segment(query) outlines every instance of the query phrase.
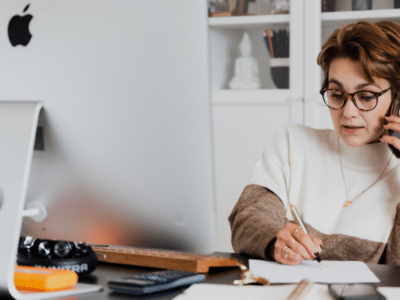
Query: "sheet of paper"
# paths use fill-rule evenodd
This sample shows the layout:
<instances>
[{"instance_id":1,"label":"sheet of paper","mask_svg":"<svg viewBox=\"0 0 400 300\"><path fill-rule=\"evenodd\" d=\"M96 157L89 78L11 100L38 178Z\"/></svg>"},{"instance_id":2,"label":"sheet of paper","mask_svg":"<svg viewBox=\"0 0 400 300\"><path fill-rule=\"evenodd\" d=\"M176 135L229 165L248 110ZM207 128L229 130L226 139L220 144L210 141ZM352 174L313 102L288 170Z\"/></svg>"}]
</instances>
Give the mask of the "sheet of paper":
<instances>
[{"instance_id":1,"label":"sheet of paper","mask_svg":"<svg viewBox=\"0 0 400 300\"><path fill-rule=\"evenodd\" d=\"M379 280L373 272L368 267L365 263L358 261L330 261L322 260L323 266L322 268L316 261L309 261L305 260L298 266L289 266L274 262L249 259L249 270L254 274L266 278L272 283L295 283L299 282L303 279L308 279L313 282L324 283L358 283L379 282Z\"/></svg>"},{"instance_id":2,"label":"sheet of paper","mask_svg":"<svg viewBox=\"0 0 400 300\"><path fill-rule=\"evenodd\" d=\"M174 298L174 300L219 300L223 299L238 300L250 299L253 300L263 300L267 299L284 300L289 296L296 286L295 284L270 286L240 286L216 284L195 284L188 288L181 294ZM319 284L313 284L312 287L302 300L333 300L334 298L329 294L327 285Z\"/></svg>"},{"instance_id":3,"label":"sheet of paper","mask_svg":"<svg viewBox=\"0 0 400 300\"><path fill-rule=\"evenodd\" d=\"M378 287L377 290L382 294L385 296L386 300L396 300L400 299L400 287Z\"/></svg>"}]
</instances>

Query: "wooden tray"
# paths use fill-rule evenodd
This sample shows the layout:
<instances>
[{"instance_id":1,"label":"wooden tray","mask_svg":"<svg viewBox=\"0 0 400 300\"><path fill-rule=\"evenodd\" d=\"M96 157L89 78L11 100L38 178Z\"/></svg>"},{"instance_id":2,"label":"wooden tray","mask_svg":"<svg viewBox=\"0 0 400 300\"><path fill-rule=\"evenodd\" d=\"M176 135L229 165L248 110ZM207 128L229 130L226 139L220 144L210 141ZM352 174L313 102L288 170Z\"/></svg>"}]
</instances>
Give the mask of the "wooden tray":
<instances>
[{"instance_id":1,"label":"wooden tray","mask_svg":"<svg viewBox=\"0 0 400 300\"><path fill-rule=\"evenodd\" d=\"M159 268L165 269L178 270L201 273L208 273L210 267L230 267L237 266L239 262L235 259L215 256L202 255L182 252L153 249L136 248L123 246L92 246L93 250L97 253L99 261L111 263Z\"/></svg>"}]
</instances>

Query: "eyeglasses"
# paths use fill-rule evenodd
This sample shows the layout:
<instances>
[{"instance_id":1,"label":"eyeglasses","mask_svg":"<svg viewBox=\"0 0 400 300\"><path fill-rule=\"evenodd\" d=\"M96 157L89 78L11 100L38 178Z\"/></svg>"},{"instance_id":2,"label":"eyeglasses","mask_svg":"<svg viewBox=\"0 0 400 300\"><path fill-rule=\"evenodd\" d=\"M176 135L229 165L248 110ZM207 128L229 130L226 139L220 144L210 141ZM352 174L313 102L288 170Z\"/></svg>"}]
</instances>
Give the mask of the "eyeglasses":
<instances>
[{"instance_id":1,"label":"eyeglasses","mask_svg":"<svg viewBox=\"0 0 400 300\"><path fill-rule=\"evenodd\" d=\"M330 108L336 110L340 109L344 107L350 95L352 101L357 108L362 111L370 111L376 108L378 102L378 98L392 88L388 88L379 93L368 91L358 91L354 93L347 93L343 91L336 89L322 89L320 92L322 96L324 103Z\"/></svg>"}]
</instances>

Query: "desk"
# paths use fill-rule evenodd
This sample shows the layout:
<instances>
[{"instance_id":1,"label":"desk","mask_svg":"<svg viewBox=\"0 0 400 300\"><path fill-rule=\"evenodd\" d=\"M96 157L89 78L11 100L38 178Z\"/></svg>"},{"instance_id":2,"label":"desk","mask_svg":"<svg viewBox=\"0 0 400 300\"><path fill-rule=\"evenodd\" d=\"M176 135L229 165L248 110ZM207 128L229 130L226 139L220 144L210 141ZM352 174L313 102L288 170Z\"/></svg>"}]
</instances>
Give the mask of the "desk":
<instances>
[{"instance_id":1,"label":"desk","mask_svg":"<svg viewBox=\"0 0 400 300\"><path fill-rule=\"evenodd\" d=\"M116 278L124 278L136 273L145 273L158 270L158 269L119 265L100 263L96 270L88 277L81 280L79 282L98 284L104 287L102 292L86 294L67 298L61 298L64 300L83 300L106 299L114 300L125 299L149 299L153 300L168 299L172 299L185 289L176 290L171 293L152 297L136 297L128 295L113 293L107 288L107 281ZM400 286L400 266L393 266L372 264L368 264L369 267L381 281L378 286ZM239 268L216 268L208 274L206 274L206 283L221 284L229 284L234 280L240 278L240 272ZM223 253L218 253L215 255L234 257L247 264L248 260L248 257L239 255Z\"/></svg>"}]
</instances>

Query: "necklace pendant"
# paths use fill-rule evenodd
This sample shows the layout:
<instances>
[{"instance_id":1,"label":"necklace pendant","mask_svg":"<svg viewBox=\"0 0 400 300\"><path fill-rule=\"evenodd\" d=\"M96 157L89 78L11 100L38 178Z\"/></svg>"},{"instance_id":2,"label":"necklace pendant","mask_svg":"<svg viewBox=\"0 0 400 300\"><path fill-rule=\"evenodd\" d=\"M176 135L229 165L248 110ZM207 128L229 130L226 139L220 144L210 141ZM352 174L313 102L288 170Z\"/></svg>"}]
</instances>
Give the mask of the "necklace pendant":
<instances>
[{"instance_id":1,"label":"necklace pendant","mask_svg":"<svg viewBox=\"0 0 400 300\"><path fill-rule=\"evenodd\" d=\"M352 202L353 201L347 200L343 205L344 207L348 207Z\"/></svg>"}]
</instances>

